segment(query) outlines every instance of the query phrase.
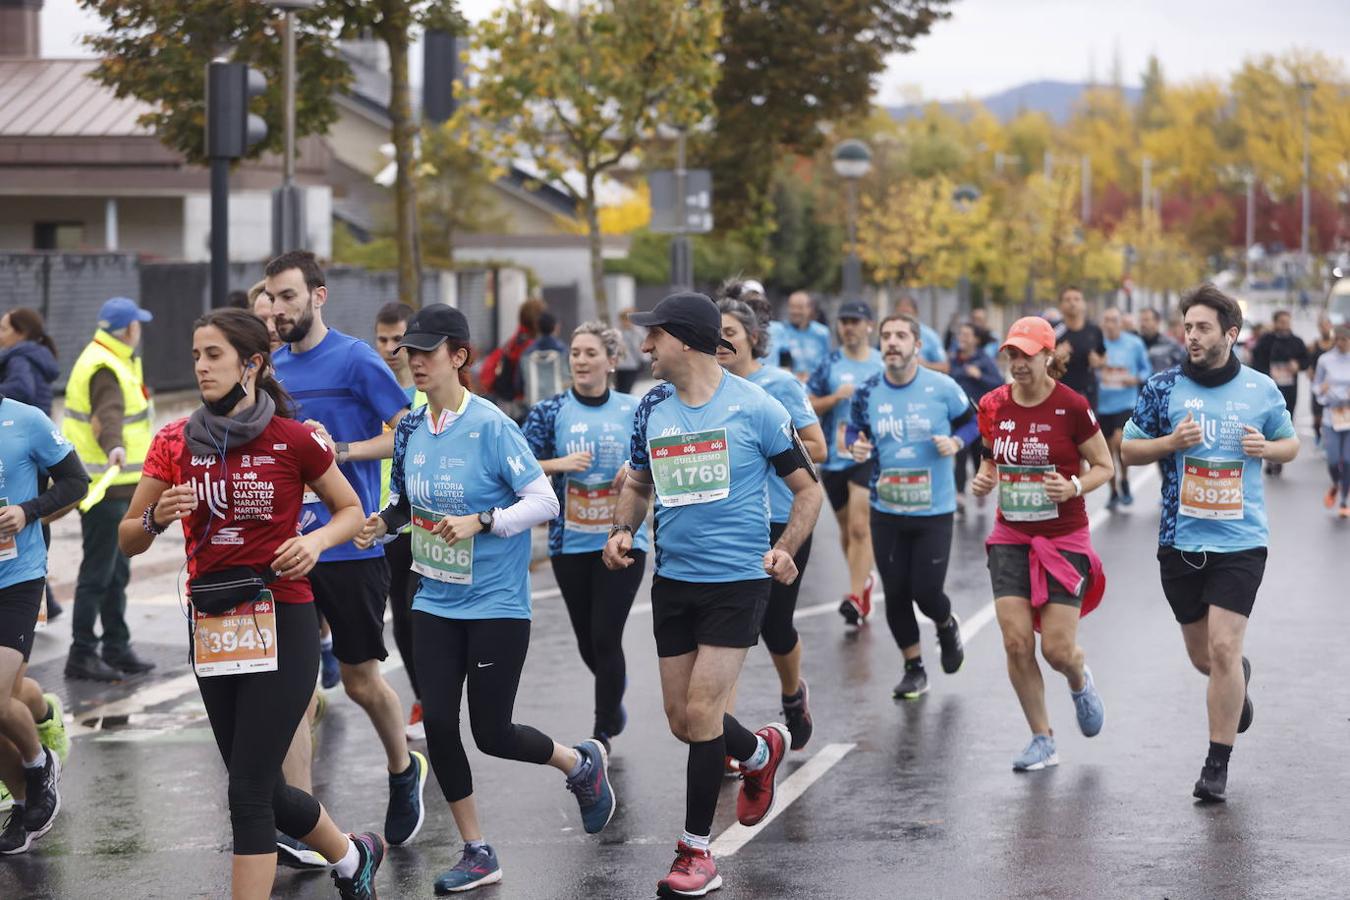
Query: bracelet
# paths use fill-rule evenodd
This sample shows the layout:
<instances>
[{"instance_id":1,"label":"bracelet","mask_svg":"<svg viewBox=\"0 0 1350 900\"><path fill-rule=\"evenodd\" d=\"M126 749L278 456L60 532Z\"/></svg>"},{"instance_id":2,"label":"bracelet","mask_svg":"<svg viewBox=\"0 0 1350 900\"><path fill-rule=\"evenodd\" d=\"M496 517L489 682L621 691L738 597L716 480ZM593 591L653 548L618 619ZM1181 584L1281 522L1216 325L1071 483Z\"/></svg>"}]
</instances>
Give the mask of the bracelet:
<instances>
[{"instance_id":1,"label":"bracelet","mask_svg":"<svg viewBox=\"0 0 1350 900\"><path fill-rule=\"evenodd\" d=\"M1071 474L1070 479L1075 488L1075 497L1082 497L1082 485L1079 477Z\"/></svg>"},{"instance_id":2,"label":"bracelet","mask_svg":"<svg viewBox=\"0 0 1350 900\"><path fill-rule=\"evenodd\" d=\"M141 518L142 527L145 532L153 536L161 535L169 526L161 526L154 520L154 514L158 504L158 500L148 506L144 511Z\"/></svg>"}]
</instances>

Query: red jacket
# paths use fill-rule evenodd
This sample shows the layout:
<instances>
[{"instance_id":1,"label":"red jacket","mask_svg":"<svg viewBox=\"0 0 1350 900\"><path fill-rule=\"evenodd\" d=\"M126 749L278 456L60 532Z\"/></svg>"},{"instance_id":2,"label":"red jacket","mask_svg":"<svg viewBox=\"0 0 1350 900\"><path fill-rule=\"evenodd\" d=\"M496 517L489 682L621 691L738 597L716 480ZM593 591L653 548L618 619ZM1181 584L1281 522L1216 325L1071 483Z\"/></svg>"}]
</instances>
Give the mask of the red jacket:
<instances>
[{"instance_id":1,"label":"red jacket","mask_svg":"<svg viewBox=\"0 0 1350 900\"><path fill-rule=\"evenodd\" d=\"M1103 565L1091 543L1090 532L1087 527L1057 537L1031 536L1002 521L996 521L994 528L986 542L986 548L995 545L1017 545L1030 547L1028 558L1030 570L1031 600L1035 630L1040 631L1040 608L1049 601L1049 586L1047 577L1052 577L1074 595L1082 595L1080 617L1085 616L1099 605L1106 589L1106 579ZM1073 565L1063 556L1062 552L1080 553L1088 557L1090 567L1085 591L1082 583L1083 577Z\"/></svg>"}]
</instances>

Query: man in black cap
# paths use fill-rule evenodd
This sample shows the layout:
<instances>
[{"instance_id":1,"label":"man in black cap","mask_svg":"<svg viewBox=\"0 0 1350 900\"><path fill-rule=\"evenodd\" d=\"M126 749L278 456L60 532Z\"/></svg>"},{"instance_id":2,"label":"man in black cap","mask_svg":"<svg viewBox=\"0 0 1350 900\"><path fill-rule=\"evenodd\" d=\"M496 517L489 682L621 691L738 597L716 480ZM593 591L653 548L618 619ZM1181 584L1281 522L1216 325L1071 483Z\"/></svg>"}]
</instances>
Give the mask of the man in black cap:
<instances>
[{"instance_id":1,"label":"man in black cap","mask_svg":"<svg viewBox=\"0 0 1350 900\"><path fill-rule=\"evenodd\" d=\"M708 847L726 756L740 760L743 781L737 804L738 821L750 827L762 820L772 806L776 772L790 745L787 726L776 722L752 733L724 711L747 652L757 641L772 579L791 584L798 573L792 557L813 529L822 500L808 456L795 437L786 408L761 388L724 370L714 358L720 340L721 316L713 302L701 293L678 293L663 299L653 312L631 315L634 323L651 329L641 349L651 357L653 376L665 380L643 398L636 413L630 465L603 557L612 569L628 567L633 531L643 522L654 490L656 496L655 569L652 590L652 609L665 708L672 734L688 744L686 824L671 871L657 886L663 896L698 896L722 884ZM795 495L786 530L771 548L765 490L771 465Z\"/></svg>"}]
</instances>

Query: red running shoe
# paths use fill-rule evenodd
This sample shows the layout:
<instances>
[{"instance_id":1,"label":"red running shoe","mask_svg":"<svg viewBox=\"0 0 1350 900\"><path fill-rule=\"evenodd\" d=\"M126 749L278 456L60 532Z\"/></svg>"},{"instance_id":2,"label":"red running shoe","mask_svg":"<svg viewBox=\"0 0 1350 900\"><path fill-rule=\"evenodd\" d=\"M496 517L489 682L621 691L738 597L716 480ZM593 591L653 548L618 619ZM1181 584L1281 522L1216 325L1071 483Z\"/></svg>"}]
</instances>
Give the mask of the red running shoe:
<instances>
[{"instance_id":1,"label":"red running shoe","mask_svg":"<svg viewBox=\"0 0 1350 900\"><path fill-rule=\"evenodd\" d=\"M840 603L839 612L849 626L859 626L863 620L862 611L862 601L855 595L848 593Z\"/></svg>"},{"instance_id":2,"label":"red running shoe","mask_svg":"<svg viewBox=\"0 0 1350 900\"><path fill-rule=\"evenodd\" d=\"M865 581L861 600L860 611L863 619L867 619L872 614L872 593L874 585L874 577L869 573Z\"/></svg>"},{"instance_id":3,"label":"red running shoe","mask_svg":"<svg viewBox=\"0 0 1350 900\"><path fill-rule=\"evenodd\" d=\"M747 772L742 766L742 785L737 801L737 818L742 825L753 826L762 821L772 809L774 801L776 773L787 752L790 742L790 733L786 726L780 723L771 723L755 733L767 742L769 750L769 760L762 769Z\"/></svg>"},{"instance_id":4,"label":"red running shoe","mask_svg":"<svg viewBox=\"0 0 1350 900\"><path fill-rule=\"evenodd\" d=\"M681 841L677 845L677 855L667 876L659 881L657 887L659 897L700 897L720 888L722 883L715 861L709 851L694 848Z\"/></svg>"}]
</instances>

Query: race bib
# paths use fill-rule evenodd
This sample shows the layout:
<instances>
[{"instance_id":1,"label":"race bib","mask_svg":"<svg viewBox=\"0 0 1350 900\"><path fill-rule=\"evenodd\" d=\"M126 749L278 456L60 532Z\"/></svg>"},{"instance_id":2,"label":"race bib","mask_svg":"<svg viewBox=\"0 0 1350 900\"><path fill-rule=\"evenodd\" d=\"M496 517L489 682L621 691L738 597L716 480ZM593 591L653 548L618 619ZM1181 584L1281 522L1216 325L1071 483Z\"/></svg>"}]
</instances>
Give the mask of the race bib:
<instances>
[{"instance_id":1,"label":"race bib","mask_svg":"<svg viewBox=\"0 0 1350 900\"><path fill-rule=\"evenodd\" d=\"M1127 386L1130 373L1126 367L1104 366L1099 371L1099 380L1102 387L1113 388L1121 388Z\"/></svg>"},{"instance_id":2,"label":"race bib","mask_svg":"<svg viewBox=\"0 0 1350 900\"><path fill-rule=\"evenodd\" d=\"M568 530L581 533L607 533L613 521L619 493L609 483L590 484L571 478L566 480L564 527Z\"/></svg>"},{"instance_id":3,"label":"race bib","mask_svg":"<svg viewBox=\"0 0 1350 900\"><path fill-rule=\"evenodd\" d=\"M1350 406L1328 407L1331 424L1334 431L1339 432L1350 431Z\"/></svg>"},{"instance_id":4,"label":"race bib","mask_svg":"<svg viewBox=\"0 0 1350 900\"><path fill-rule=\"evenodd\" d=\"M1032 466L998 465L999 488L998 507L1006 521L1042 521L1058 518L1058 505L1048 497L1044 487L1045 476L1055 470L1053 466Z\"/></svg>"},{"instance_id":5,"label":"race bib","mask_svg":"<svg viewBox=\"0 0 1350 900\"><path fill-rule=\"evenodd\" d=\"M1186 455L1183 459L1182 479L1179 504L1179 514L1190 517L1215 520L1234 520L1243 518L1243 460L1211 460Z\"/></svg>"},{"instance_id":6,"label":"race bib","mask_svg":"<svg viewBox=\"0 0 1350 900\"><path fill-rule=\"evenodd\" d=\"M889 468L881 470L877 482L877 492L879 501L890 510L899 513L927 512L932 506L932 494L931 471L927 469L911 469Z\"/></svg>"},{"instance_id":7,"label":"race bib","mask_svg":"<svg viewBox=\"0 0 1350 900\"><path fill-rule=\"evenodd\" d=\"M0 540L0 561L6 561L16 559L18 555L17 544L17 536ZM7 498L0 498L0 508L7 507L9 503Z\"/></svg>"},{"instance_id":8,"label":"race bib","mask_svg":"<svg viewBox=\"0 0 1350 900\"><path fill-rule=\"evenodd\" d=\"M205 677L273 671L278 669L275 602L271 591L263 590L255 601L239 605L219 615L209 615L199 610L193 611L193 666L198 677Z\"/></svg>"},{"instance_id":9,"label":"race bib","mask_svg":"<svg viewBox=\"0 0 1350 900\"><path fill-rule=\"evenodd\" d=\"M321 501L320 497L313 490L304 490L302 497L302 503L305 505L320 503Z\"/></svg>"},{"instance_id":10,"label":"race bib","mask_svg":"<svg viewBox=\"0 0 1350 900\"><path fill-rule=\"evenodd\" d=\"M1276 362L1272 361L1270 365L1270 376L1277 386L1288 387L1296 384L1298 370L1296 364L1291 361Z\"/></svg>"},{"instance_id":11,"label":"race bib","mask_svg":"<svg viewBox=\"0 0 1350 900\"><path fill-rule=\"evenodd\" d=\"M672 507L712 502L726 498L730 491L730 460L725 428L701 432L675 435L649 440L649 455L653 479L658 496L663 505Z\"/></svg>"},{"instance_id":12,"label":"race bib","mask_svg":"<svg viewBox=\"0 0 1350 900\"><path fill-rule=\"evenodd\" d=\"M424 576L446 583L467 585L472 584L474 538L470 537L450 545L441 536L431 534L431 530L444 516L413 505L411 527L412 570Z\"/></svg>"}]
</instances>

